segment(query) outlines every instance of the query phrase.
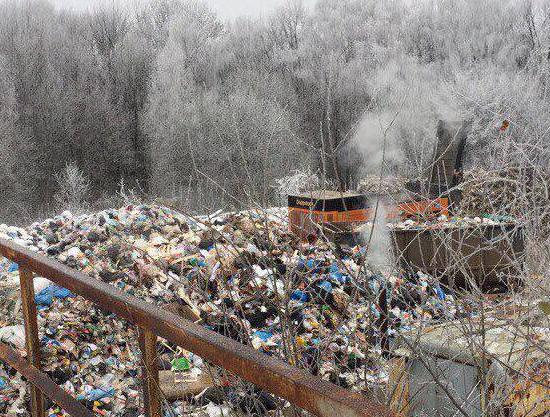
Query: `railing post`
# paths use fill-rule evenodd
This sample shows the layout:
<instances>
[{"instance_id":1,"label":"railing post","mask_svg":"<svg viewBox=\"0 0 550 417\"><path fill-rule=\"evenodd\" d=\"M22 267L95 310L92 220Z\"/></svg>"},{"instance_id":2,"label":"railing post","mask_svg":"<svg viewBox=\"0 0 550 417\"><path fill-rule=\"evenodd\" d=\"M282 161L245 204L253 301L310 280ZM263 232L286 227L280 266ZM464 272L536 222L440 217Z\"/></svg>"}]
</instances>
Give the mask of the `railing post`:
<instances>
[{"instance_id":1,"label":"railing post","mask_svg":"<svg viewBox=\"0 0 550 417\"><path fill-rule=\"evenodd\" d=\"M159 383L158 358L157 355L157 336L149 330L138 328L139 345L141 350L143 389L144 402L145 406L146 417L162 417L161 406L161 401Z\"/></svg>"},{"instance_id":2,"label":"railing post","mask_svg":"<svg viewBox=\"0 0 550 417\"><path fill-rule=\"evenodd\" d=\"M28 362L36 368L41 370L41 365L40 344L38 335L37 314L35 299L32 271L20 267L19 271L22 307L24 319L25 335L27 358ZM31 413L32 417L45 417L44 399L40 390L32 384L30 384L31 404Z\"/></svg>"}]
</instances>

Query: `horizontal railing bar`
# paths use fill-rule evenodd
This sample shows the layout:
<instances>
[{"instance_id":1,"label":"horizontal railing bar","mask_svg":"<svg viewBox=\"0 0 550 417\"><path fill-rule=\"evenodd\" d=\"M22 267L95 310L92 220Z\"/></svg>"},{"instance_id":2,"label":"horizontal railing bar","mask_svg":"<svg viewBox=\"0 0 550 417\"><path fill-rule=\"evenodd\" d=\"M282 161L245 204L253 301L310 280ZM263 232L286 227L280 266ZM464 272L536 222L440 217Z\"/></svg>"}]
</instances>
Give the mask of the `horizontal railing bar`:
<instances>
[{"instance_id":1,"label":"horizontal railing bar","mask_svg":"<svg viewBox=\"0 0 550 417\"><path fill-rule=\"evenodd\" d=\"M23 357L4 343L0 343L0 360L4 361L14 368L32 384L39 389L46 396L52 400L73 417L95 417L94 414L61 388L51 379L47 375L28 363Z\"/></svg>"},{"instance_id":2,"label":"horizontal railing bar","mask_svg":"<svg viewBox=\"0 0 550 417\"><path fill-rule=\"evenodd\" d=\"M141 326L228 371L320 417L345 416L394 417L394 412L358 393L354 393L318 378L303 370L293 367L279 359L261 353L238 342L148 303L126 294L111 285L69 268L62 264L4 239L0 239L0 254L15 262L95 303L103 309L116 314L132 323Z\"/></svg>"}]
</instances>

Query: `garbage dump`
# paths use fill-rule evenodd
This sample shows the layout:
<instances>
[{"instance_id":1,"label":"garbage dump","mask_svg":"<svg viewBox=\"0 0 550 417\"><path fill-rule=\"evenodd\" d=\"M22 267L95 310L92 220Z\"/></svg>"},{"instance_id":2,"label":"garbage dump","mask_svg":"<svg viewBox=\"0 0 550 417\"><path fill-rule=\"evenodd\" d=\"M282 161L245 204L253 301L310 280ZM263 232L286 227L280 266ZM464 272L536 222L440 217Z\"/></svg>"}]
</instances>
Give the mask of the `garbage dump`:
<instances>
[{"instance_id":1,"label":"garbage dump","mask_svg":"<svg viewBox=\"0 0 550 417\"><path fill-rule=\"evenodd\" d=\"M198 218L184 215L168 208L154 205L129 205L88 215L73 216L69 211L23 229L0 224L0 236L44 254L133 295L257 349L268 355L275 355L322 378L355 391L372 391L383 388L388 380L389 365L383 347L380 319L387 316L387 332L391 344L398 333L433 324L478 315L480 306L469 297L456 293L428 274L418 271L411 275L399 270L382 271L366 262L368 246L346 246L323 240L304 241L290 232L285 208L222 214ZM90 303L41 278L36 278L35 288L44 370L62 387L100 415L129 417L143 415L139 378L139 352L135 330L113 316L102 312ZM198 352L192 353L161 340L159 344L160 367L169 389L185 380L198 386L187 399L170 394L169 402L172 415L220 415L220 406L247 411L240 388L224 380L224 400L203 393L219 382ZM0 338L21 350L23 337L19 311L18 265L5 260L0 265L0 289L1 293ZM0 365L0 415L25 416L25 385L18 376L4 365ZM278 400L265 393L257 393L267 410L275 408ZM49 403L49 416L63 416L63 411ZM486 299L483 307L497 304L499 299Z\"/></svg>"},{"instance_id":2,"label":"garbage dump","mask_svg":"<svg viewBox=\"0 0 550 417\"><path fill-rule=\"evenodd\" d=\"M162 207L146 206L130 206L119 210L111 210L75 218L68 212L26 229L2 226L2 236L58 259L64 263L143 299L180 313L184 316L271 354L281 354L282 320L280 306L288 307L287 320L296 333L295 340L301 351L294 359L299 362L317 361L311 366L323 376L359 389L369 381L383 380L385 376L381 369L371 369L370 373L341 371L338 363L361 362L374 353L365 349L371 321L379 313L373 303L367 301L368 293L377 290L385 279L361 267L362 249L350 248L342 259L326 244L312 245L298 241L288 231L284 211L273 211L265 216L258 214L230 215L209 221L194 220ZM127 344L135 338L133 331L62 289L39 280L36 293L43 347L48 354L46 367L65 388L101 409L120 411L137 398L139 389L136 380L138 353ZM4 296L4 326L14 325L17 291L17 264L3 262L3 293L13 289L12 297ZM432 316L453 314L429 287L428 278L422 279L417 291L434 299ZM183 362L190 368L200 365L200 359L189 353L174 355L167 353L160 356L170 367ZM406 326L413 313L404 308L398 312L401 326ZM371 275L360 285L357 275ZM399 277L388 279L399 287ZM315 357L328 351L330 357ZM5 392L10 392L7 377Z\"/></svg>"}]
</instances>

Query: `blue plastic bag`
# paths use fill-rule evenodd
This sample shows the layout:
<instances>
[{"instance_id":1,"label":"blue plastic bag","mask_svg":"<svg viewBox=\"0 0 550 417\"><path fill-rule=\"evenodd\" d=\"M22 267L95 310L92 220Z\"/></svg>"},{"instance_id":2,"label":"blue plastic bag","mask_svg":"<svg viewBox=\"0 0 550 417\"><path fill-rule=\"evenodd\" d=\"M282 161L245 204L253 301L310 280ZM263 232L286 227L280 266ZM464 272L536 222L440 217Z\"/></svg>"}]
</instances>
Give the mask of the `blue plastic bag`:
<instances>
[{"instance_id":1,"label":"blue plastic bag","mask_svg":"<svg viewBox=\"0 0 550 417\"><path fill-rule=\"evenodd\" d=\"M331 283L328 281L321 281L323 282L319 283L319 288L320 288L324 290L328 293L332 293L333 288Z\"/></svg>"},{"instance_id":2,"label":"blue plastic bag","mask_svg":"<svg viewBox=\"0 0 550 417\"><path fill-rule=\"evenodd\" d=\"M35 304L38 306L50 306L53 302L53 296L52 292L46 291L48 289L46 288L36 295L35 296Z\"/></svg>"},{"instance_id":3,"label":"blue plastic bag","mask_svg":"<svg viewBox=\"0 0 550 417\"><path fill-rule=\"evenodd\" d=\"M89 399L93 401L108 397L112 397L116 394L114 388L110 388L108 389L99 389L93 390L88 394Z\"/></svg>"},{"instance_id":4,"label":"blue plastic bag","mask_svg":"<svg viewBox=\"0 0 550 417\"><path fill-rule=\"evenodd\" d=\"M57 298L63 299L68 297L72 297L74 296L71 292L71 291L65 288L57 286L54 285L53 296Z\"/></svg>"},{"instance_id":5,"label":"blue plastic bag","mask_svg":"<svg viewBox=\"0 0 550 417\"><path fill-rule=\"evenodd\" d=\"M291 295L291 299L297 301L305 302L309 301L309 295L306 293L300 290L295 290Z\"/></svg>"},{"instance_id":6,"label":"blue plastic bag","mask_svg":"<svg viewBox=\"0 0 550 417\"><path fill-rule=\"evenodd\" d=\"M330 274L330 278L334 281L339 283L340 284L345 284L348 280L348 276L343 274L340 272L333 272Z\"/></svg>"},{"instance_id":7,"label":"blue plastic bag","mask_svg":"<svg viewBox=\"0 0 550 417\"><path fill-rule=\"evenodd\" d=\"M87 395L87 399L90 401L95 401L108 397L113 397L115 393L115 392L114 388L103 389L99 388L98 389L94 389L90 391Z\"/></svg>"},{"instance_id":8,"label":"blue plastic bag","mask_svg":"<svg viewBox=\"0 0 550 417\"><path fill-rule=\"evenodd\" d=\"M446 297L446 296L444 292L439 285L436 288L436 293L438 297L441 301L444 301Z\"/></svg>"},{"instance_id":9,"label":"blue plastic bag","mask_svg":"<svg viewBox=\"0 0 550 417\"><path fill-rule=\"evenodd\" d=\"M260 338L261 340L265 342L269 340L273 335L272 333L264 331L258 331L254 332L253 336Z\"/></svg>"},{"instance_id":10,"label":"blue plastic bag","mask_svg":"<svg viewBox=\"0 0 550 417\"><path fill-rule=\"evenodd\" d=\"M320 272L321 270L320 266L321 267L323 262L320 260L312 259L308 259L306 263L307 268L311 270L312 273Z\"/></svg>"},{"instance_id":11,"label":"blue plastic bag","mask_svg":"<svg viewBox=\"0 0 550 417\"><path fill-rule=\"evenodd\" d=\"M72 292L65 288L60 287L56 285L50 285L35 295L35 301L36 305L41 306L50 306L53 302L53 298L57 298L62 299L69 297L73 297L74 295Z\"/></svg>"}]
</instances>

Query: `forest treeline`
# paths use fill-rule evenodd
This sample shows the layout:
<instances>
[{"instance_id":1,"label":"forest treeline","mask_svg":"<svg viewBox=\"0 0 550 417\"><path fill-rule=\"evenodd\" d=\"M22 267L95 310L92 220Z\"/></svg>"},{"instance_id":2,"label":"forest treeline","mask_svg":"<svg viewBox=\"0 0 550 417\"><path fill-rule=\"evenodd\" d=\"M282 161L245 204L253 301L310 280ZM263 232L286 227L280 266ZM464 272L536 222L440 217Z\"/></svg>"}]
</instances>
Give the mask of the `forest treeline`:
<instances>
[{"instance_id":1,"label":"forest treeline","mask_svg":"<svg viewBox=\"0 0 550 417\"><path fill-rule=\"evenodd\" d=\"M376 137L389 137L388 169L415 176L426 163L438 118L468 118L472 123L470 158L477 164L490 164L491 145L501 139L528 144L529 160L536 164L550 127L548 86L550 49L550 10L545 2L486 0L451 0L435 1L319 0L311 10L291 0L264 18L240 18L227 23L201 2L180 0L155 0L138 5L110 6L87 12L59 11L45 1L0 1L0 221L16 222L43 214L54 207L64 178L77 168L90 201L99 201L117 192L122 184L147 195L184 200L194 209L215 206L277 203L275 180L299 170L319 172L341 187L352 186L369 166L369 157L379 153L372 144ZM515 158L514 151L498 158Z\"/></svg>"}]
</instances>

